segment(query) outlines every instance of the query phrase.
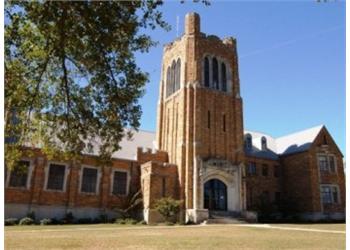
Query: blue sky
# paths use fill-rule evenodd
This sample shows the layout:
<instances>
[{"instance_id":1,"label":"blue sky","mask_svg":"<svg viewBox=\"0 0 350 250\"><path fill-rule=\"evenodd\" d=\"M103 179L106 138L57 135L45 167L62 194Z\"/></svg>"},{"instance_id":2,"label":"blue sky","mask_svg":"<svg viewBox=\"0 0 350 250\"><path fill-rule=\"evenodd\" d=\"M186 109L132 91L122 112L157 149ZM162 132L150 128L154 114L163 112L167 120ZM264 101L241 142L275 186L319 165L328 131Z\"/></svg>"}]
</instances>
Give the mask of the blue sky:
<instances>
[{"instance_id":1,"label":"blue sky","mask_svg":"<svg viewBox=\"0 0 350 250\"><path fill-rule=\"evenodd\" d=\"M185 14L189 12L198 12L201 17L201 32L216 35L222 38L232 36L237 39L239 62L241 93L243 99L244 125L245 129L264 132L276 137L322 124L326 125L345 156L345 2L318 3L314 1L284 2L245 2L211 1L211 6L189 2L182 4L177 1L165 2L161 9L165 20L173 27L170 33L159 29L147 32L160 44L146 53L137 55L137 61L142 70L150 73L150 81L146 87L146 94L140 101L143 108L143 115L141 121L141 129L155 131L161 62L163 45L175 39L177 32L176 17L179 16L178 34L182 35Z\"/></svg>"}]
</instances>

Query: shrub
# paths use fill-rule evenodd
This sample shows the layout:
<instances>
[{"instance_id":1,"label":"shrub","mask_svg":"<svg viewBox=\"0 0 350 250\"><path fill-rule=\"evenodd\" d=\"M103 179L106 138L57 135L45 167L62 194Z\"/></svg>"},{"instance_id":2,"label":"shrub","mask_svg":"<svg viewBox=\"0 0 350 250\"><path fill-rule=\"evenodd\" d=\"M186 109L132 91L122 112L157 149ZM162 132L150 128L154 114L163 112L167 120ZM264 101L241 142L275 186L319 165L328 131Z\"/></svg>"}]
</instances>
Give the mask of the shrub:
<instances>
[{"instance_id":1,"label":"shrub","mask_svg":"<svg viewBox=\"0 0 350 250\"><path fill-rule=\"evenodd\" d=\"M98 224L102 223L101 219L99 218L94 218L92 221L93 224Z\"/></svg>"},{"instance_id":2,"label":"shrub","mask_svg":"<svg viewBox=\"0 0 350 250\"><path fill-rule=\"evenodd\" d=\"M137 224L137 221L136 220L131 218L124 219L125 223L125 224L131 225L133 225Z\"/></svg>"},{"instance_id":3,"label":"shrub","mask_svg":"<svg viewBox=\"0 0 350 250\"><path fill-rule=\"evenodd\" d=\"M30 225L34 224L34 220L33 219L28 217L26 217L22 218L19 222L19 225Z\"/></svg>"},{"instance_id":4,"label":"shrub","mask_svg":"<svg viewBox=\"0 0 350 250\"><path fill-rule=\"evenodd\" d=\"M57 225L62 224L62 222L56 218L52 218L50 219L51 221L51 225Z\"/></svg>"},{"instance_id":5,"label":"shrub","mask_svg":"<svg viewBox=\"0 0 350 250\"><path fill-rule=\"evenodd\" d=\"M18 224L18 219L16 218L8 218L6 219L5 220L5 226L10 226Z\"/></svg>"},{"instance_id":6,"label":"shrub","mask_svg":"<svg viewBox=\"0 0 350 250\"><path fill-rule=\"evenodd\" d=\"M27 217L33 219L35 222L36 216L35 218L35 213L36 212L32 211L27 213Z\"/></svg>"},{"instance_id":7,"label":"shrub","mask_svg":"<svg viewBox=\"0 0 350 250\"><path fill-rule=\"evenodd\" d=\"M51 225L52 224L52 220L48 218L43 218L45 219L40 220L40 225Z\"/></svg>"},{"instance_id":8,"label":"shrub","mask_svg":"<svg viewBox=\"0 0 350 250\"><path fill-rule=\"evenodd\" d=\"M123 219L116 219L115 222L117 224L126 224L125 220Z\"/></svg>"},{"instance_id":9,"label":"shrub","mask_svg":"<svg viewBox=\"0 0 350 250\"><path fill-rule=\"evenodd\" d=\"M178 213L180 209L180 206L182 202L178 200L176 200L170 197L166 197L160 199L155 202L155 208L164 218L166 222L170 222L168 221L173 220L177 219L175 217Z\"/></svg>"},{"instance_id":10,"label":"shrub","mask_svg":"<svg viewBox=\"0 0 350 250\"><path fill-rule=\"evenodd\" d=\"M137 220L130 218L122 219L121 217L120 219L116 219L115 222L117 224L118 224L125 225L123 224L132 225L136 225L138 223Z\"/></svg>"},{"instance_id":11,"label":"shrub","mask_svg":"<svg viewBox=\"0 0 350 250\"><path fill-rule=\"evenodd\" d=\"M62 220L63 224L72 224L74 220L74 217L72 213L70 212L68 212Z\"/></svg>"},{"instance_id":12,"label":"shrub","mask_svg":"<svg viewBox=\"0 0 350 250\"><path fill-rule=\"evenodd\" d=\"M143 220L140 221L136 224L143 225L147 225L147 222Z\"/></svg>"},{"instance_id":13,"label":"shrub","mask_svg":"<svg viewBox=\"0 0 350 250\"><path fill-rule=\"evenodd\" d=\"M108 218L107 214L101 214L99 220L100 218L100 222L98 223L108 223Z\"/></svg>"},{"instance_id":14,"label":"shrub","mask_svg":"<svg viewBox=\"0 0 350 250\"><path fill-rule=\"evenodd\" d=\"M92 224L92 219L90 218L79 218L77 221L78 224Z\"/></svg>"}]
</instances>

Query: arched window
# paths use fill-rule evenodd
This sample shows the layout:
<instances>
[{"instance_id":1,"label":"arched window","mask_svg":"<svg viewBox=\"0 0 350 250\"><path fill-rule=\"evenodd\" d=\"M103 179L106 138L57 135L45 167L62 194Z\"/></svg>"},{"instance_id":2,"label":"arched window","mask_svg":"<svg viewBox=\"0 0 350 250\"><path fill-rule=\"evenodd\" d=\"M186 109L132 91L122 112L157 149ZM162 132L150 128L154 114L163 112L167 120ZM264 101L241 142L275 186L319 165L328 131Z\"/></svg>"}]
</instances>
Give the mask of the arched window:
<instances>
[{"instance_id":1,"label":"arched window","mask_svg":"<svg viewBox=\"0 0 350 250\"><path fill-rule=\"evenodd\" d=\"M175 90L175 86L176 70L176 65L175 61L172 62L171 71L171 84L170 82L171 88L170 86L171 91L170 94L173 94Z\"/></svg>"},{"instance_id":2,"label":"arched window","mask_svg":"<svg viewBox=\"0 0 350 250\"><path fill-rule=\"evenodd\" d=\"M227 90L227 82L226 71L226 67L224 63L222 63L221 66L221 71L222 87L222 91L226 92Z\"/></svg>"},{"instance_id":3,"label":"arched window","mask_svg":"<svg viewBox=\"0 0 350 250\"><path fill-rule=\"evenodd\" d=\"M246 134L244 140L244 145L245 149L250 150L252 149L252 138L251 134Z\"/></svg>"},{"instance_id":4,"label":"arched window","mask_svg":"<svg viewBox=\"0 0 350 250\"><path fill-rule=\"evenodd\" d=\"M219 85L218 72L218 62L216 58L213 58L213 87L217 89L219 89Z\"/></svg>"},{"instance_id":5,"label":"arched window","mask_svg":"<svg viewBox=\"0 0 350 250\"><path fill-rule=\"evenodd\" d=\"M205 57L204 62L204 83L205 87L209 87L209 80L210 82L209 75L209 61L207 57Z\"/></svg>"},{"instance_id":6,"label":"arched window","mask_svg":"<svg viewBox=\"0 0 350 250\"><path fill-rule=\"evenodd\" d=\"M167 69L166 85L166 96L167 98L170 94L170 90L171 76L171 71L169 66Z\"/></svg>"},{"instance_id":7,"label":"arched window","mask_svg":"<svg viewBox=\"0 0 350 250\"><path fill-rule=\"evenodd\" d=\"M261 140L261 149L263 150L267 150L267 141L265 137L262 137Z\"/></svg>"},{"instance_id":8,"label":"arched window","mask_svg":"<svg viewBox=\"0 0 350 250\"><path fill-rule=\"evenodd\" d=\"M176 92L179 88L180 90L181 69L181 61L182 60L178 59L176 65L176 75L175 80L176 78L175 83L175 90Z\"/></svg>"}]
</instances>

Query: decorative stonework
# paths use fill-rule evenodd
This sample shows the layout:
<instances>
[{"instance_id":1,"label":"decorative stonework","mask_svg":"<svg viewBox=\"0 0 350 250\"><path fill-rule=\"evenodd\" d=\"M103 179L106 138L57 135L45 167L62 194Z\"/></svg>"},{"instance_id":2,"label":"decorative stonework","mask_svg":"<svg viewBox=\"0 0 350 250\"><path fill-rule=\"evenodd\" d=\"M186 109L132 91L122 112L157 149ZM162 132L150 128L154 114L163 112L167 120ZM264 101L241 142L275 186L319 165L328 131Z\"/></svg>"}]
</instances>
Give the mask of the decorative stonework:
<instances>
[{"instance_id":1,"label":"decorative stonework","mask_svg":"<svg viewBox=\"0 0 350 250\"><path fill-rule=\"evenodd\" d=\"M213 158L206 161L202 161L204 162L200 165L199 175L201 176L205 176L208 173L215 171L225 172L227 174L232 175L232 176L236 174L238 170L238 167L232 164L229 161L220 159L213 159Z\"/></svg>"}]
</instances>

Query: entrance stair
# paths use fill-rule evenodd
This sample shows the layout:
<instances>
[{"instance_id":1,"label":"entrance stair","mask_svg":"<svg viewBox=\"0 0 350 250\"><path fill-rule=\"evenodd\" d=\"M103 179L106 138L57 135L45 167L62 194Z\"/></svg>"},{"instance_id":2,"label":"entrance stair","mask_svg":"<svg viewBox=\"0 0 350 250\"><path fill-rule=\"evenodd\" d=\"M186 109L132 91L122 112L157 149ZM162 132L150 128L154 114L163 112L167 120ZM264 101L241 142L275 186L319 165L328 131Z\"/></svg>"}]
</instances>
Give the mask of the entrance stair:
<instances>
[{"instance_id":1,"label":"entrance stair","mask_svg":"<svg viewBox=\"0 0 350 250\"><path fill-rule=\"evenodd\" d=\"M206 224L243 224L247 223L240 213L228 211L209 211L209 218L206 222Z\"/></svg>"}]
</instances>

